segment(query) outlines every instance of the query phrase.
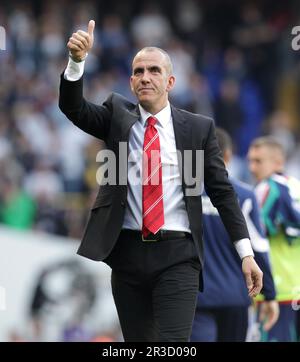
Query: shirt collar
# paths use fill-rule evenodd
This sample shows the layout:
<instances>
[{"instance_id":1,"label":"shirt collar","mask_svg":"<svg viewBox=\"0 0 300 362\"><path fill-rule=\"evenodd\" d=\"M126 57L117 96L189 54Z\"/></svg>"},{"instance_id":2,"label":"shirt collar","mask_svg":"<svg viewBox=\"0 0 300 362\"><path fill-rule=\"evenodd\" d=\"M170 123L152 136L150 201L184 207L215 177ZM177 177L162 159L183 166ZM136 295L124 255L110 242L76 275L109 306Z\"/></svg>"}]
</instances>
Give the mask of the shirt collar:
<instances>
[{"instance_id":1,"label":"shirt collar","mask_svg":"<svg viewBox=\"0 0 300 362\"><path fill-rule=\"evenodd\" d=\"M145 127L145 124L147 120L150 116L154 116L157 119L160 126L165 127L170 120L171 118L171 109L169 101L166 106L159 112L155 115L153 115L145 110L140 104L138 104L141 116L140 121L141 121L143 126Z\"/></svg>"}]
</instances>

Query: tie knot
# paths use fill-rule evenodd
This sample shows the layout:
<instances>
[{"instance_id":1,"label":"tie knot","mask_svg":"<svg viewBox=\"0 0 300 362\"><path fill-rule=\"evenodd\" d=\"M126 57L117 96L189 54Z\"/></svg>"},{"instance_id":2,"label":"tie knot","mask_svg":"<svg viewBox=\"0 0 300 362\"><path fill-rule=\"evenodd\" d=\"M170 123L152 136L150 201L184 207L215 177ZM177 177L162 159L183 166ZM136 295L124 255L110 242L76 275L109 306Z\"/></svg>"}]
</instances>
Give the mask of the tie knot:
<instances>
[{"instance_id":1,"label":"tie knot","mask_svg":"<svg viewBox=\"0 0 300 362\"><path fill-rule=\"evenodd\" d=\"M155 126L156 122L157 124L157 119L155 117L151 116L147 119L147 125L150 126Z\"/></svg>"}]
</instances>

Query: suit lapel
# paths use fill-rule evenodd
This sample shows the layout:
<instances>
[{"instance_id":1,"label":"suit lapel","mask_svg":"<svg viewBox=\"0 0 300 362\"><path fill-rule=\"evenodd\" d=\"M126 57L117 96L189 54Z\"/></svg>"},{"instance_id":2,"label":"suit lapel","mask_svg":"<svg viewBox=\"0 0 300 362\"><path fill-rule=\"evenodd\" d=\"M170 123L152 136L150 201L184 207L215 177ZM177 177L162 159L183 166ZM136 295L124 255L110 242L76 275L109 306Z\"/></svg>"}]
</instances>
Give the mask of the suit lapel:
<instances>
[{"instance_id":1,"label":"suit lapel","mask_svg":"<svg viewBox=\"0 0 300 362\"><path fill-rule=\"evenodd\" d=\"M192 138L191 125L182 114L175 107L171 106L172 117L175 137L177 151L179 151L181 155L181 160L179 157L178 161L179 169L181 176L183 189L185 189L185 185L184 178L182 172L184 169L184 150L191 149L191 140ZM180 161L181 161L182 159L182 166Z\"/></svg>"},{"instance_id":2,"label":"suit lapel","mask_svg":"<svg viewBox=\"0 0 300 362\"><path fill-rule=\"evenodd\" d=\"M128 109L126 109L125 116L124 116L121 124L121 128L122 140L127 141L128 141L129 132L131 128L136 122L140 118L140 114L138 105L136 105L132 110Z\"/></svg>"},{"instance_id":3,"label":"suit lapel","mask_svg":"<svg viewBox=\"0 0 300 362\"><path fill-rule=\"evenodd\" d=\"M176 143L176 148L183 154L184 149L187 149L187 145L191 143L189 142L190 130L190 126L182 115L175 107L171 106L172 117L173 121L174 130Z\"/></svg>"}]
</instances>

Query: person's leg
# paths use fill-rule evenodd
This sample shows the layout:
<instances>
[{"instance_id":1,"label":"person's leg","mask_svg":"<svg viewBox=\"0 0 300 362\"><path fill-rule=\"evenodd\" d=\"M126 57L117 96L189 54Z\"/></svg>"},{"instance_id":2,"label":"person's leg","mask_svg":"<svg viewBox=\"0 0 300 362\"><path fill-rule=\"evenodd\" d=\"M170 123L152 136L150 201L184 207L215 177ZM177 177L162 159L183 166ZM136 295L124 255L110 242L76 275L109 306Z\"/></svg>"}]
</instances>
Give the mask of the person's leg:
<instances>
[{"instance_id":1,"label":"person's leg","mask_svg":"<svg viewBox=\"0 0 300 362\"><path fill-rule=\"evenodd\" d=\"M238 307L226 307L218 309L218 317L217 321L218 327L218 335L217 342L245 342L247 333L248 325L248 306Z\"/></svg>"},{"instance_id":2,"label":"person's leg","mask_svg":"<svg viewBox=\"0 0 300 362\"><path fill-rule=\"evenodd\" d=\"M112 284L113 294L118 313L123 334L125 341L188 341L191 332L191 328L195 310L199 284L200 264L194 244L190 236L185 239L167 240L159 242L143 242L140 236L133 237L124 233L119 239L116 246L111 254L109 263L112 268Z\"/></svg>"},{"instance_id":3,"label":"person's leg","mask_svg":"<svg viewBox=\"0 0 300 362\"><path fill-rule=\"evenodd\" d=\"M166 342L187 342L190 338L193 320L195 312L199 283L199 277L200 263L191 261L174 265L167 269L159 275L155 282L152 295L153 305L154 326L155 336L155 341Z\"/></svg>"},{"instance_id":4,"label":"person's leg","mask_svg":"<svg viewBox=\"0 0 300 362\"><path fill-rule=\"evenodd\" d=\"M153 317L151 295L151 291L144 288L131 281L126 280L124 276L112 271L112 291L121 327L125 342L153 341Z\"/></svg>"},{"instance_id":5,"label":"person's leg","mask_svg":"<svg viewBox=\"0 0 300 362\"><path fill-rule=\"evenodd\" d=\"M197 308L194 319L192 328L192 332L190 340L192 342L217 342L217 328L216 319L214 311L208 308Z\"/></svg>"}]
</instances>

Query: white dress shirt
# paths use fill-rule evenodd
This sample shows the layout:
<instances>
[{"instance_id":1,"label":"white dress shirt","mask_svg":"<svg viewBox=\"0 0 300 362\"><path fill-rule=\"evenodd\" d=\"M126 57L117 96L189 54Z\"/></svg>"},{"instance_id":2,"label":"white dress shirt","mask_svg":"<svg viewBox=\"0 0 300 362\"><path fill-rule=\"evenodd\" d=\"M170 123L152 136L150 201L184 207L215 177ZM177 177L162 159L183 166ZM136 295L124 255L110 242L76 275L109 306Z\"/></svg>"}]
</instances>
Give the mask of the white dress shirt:
<instances>
[{"instance_id":1,"label":"white dress shirt","mask_svg":"<svg viewBox=\"0 0 300 362\"><path fill-rule=\"evenodd\" d=\"M127 205L123 224L123 228L138 230L142 230L142 181L136 182L137 179L142 180L141 174L142 166L142 155L144 135L146 125L146 121L149 116L154 116L157 118L156 128L158 132L160 140L162 169L163 195L165 224L161 229L190 232L189 221L183 197L183 192L180 183L180 178L173 125L170 105L168 102L167 106L155 115L146 112L140 104L139 106L141 117L132 127L129 134L128 175L128 186ZM83 74L85 61L79 62L75 62L70 58L64 74L65 79L69 81L76 81L80 79ZM249 238L234 242L237 251L241 259L247 256L254 255Z\"/></svg>"},{"instance_id":2,"label":"white dress shirt","mask_svg":"<svg viewBox=\"0 0 300 362\"><path fill-rule=\"evenodd\" d=\"M175 140L170 104L168 102L167 106L154 116L158 120L155 126L159 135L161 155L163 192L164 216L165 222L162 229L190 232L189 222L182 191ZM136 230L142 230L142 155L144 135L146 128L146 120L152 115L146 111L139 105L141 117L131 128L129 136L128 184L128 188L127 207L123 227ZM135 182L137 178L140 182Z\"/></svg>"}]
</instances>

